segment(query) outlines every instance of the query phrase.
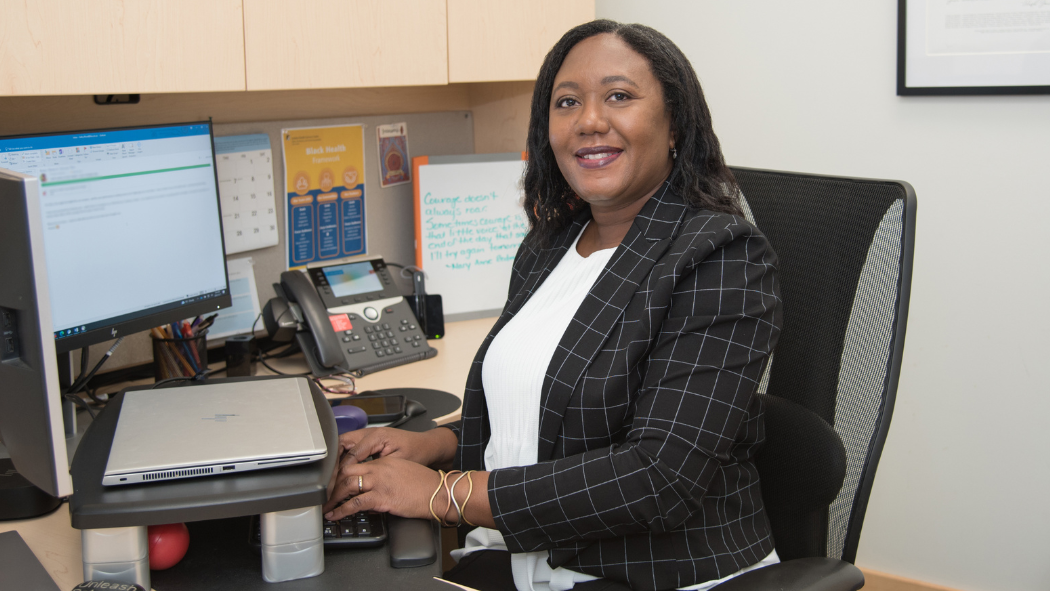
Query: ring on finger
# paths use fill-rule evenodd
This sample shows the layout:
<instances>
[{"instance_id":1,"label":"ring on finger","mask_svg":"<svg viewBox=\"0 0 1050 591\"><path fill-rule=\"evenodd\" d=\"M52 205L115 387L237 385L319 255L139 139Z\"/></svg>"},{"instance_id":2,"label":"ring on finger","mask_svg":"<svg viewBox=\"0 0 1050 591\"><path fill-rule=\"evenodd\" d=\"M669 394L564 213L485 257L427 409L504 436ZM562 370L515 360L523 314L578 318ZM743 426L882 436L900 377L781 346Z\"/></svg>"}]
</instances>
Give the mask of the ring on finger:
<instances>
[{"instance_id":1,"label":"ring on finger","mask_svg":"<svg viewBox=\"0 0 1050 591\"><path fill-rule=\"evenodd\" d=\"M357 494L361 494L363 491L363 475L359 475L358 480L359 493Z\"/></svg>"}]
</instances>

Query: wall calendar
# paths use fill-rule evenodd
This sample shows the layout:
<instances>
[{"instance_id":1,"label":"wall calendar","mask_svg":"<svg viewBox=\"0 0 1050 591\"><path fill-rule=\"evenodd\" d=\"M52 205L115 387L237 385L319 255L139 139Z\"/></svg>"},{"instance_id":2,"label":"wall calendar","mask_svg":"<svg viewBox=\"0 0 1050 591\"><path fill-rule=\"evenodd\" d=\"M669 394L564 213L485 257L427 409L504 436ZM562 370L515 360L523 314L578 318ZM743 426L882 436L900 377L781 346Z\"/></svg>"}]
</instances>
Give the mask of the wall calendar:
<instances>
[{"instance_id":1,"label":"wall calendar","mask_svg":"<svg viewBox=\"0 0 1050 591\"><path fill-rule=\"evenodd\" d=\"M272 155L269 137L266 133L214 138L226 255L279 244L279 235L275 203Z\"/></svg>"}]
</instances>

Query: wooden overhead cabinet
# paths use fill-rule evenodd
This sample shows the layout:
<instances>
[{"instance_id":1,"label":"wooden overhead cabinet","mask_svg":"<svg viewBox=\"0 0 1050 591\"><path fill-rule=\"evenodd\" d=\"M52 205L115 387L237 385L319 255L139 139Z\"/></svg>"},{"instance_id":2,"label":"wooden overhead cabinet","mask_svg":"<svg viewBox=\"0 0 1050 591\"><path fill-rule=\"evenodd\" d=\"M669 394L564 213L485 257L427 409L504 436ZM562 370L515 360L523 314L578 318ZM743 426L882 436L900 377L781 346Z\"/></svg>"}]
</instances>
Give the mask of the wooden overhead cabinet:
<instances>
[{"instance_id":1,"label":"wooden overhead cabinet","mask_svg":"<svg viewBox=\"0 0 1050 591\"><path fill-rule=\"evenodd\" d=\"M243 22L240 0L0 0L0 96L151 93L245 90Z\"/></svg>"},{"instance_id":2,"label":"wooden overhead cabinet","mask_svg":"<svg viewBox=\"0 0 1050 591\"><path fill-rule=\"evenodd\" d=\"M545 55L563 34L574 26L595 19L595 0L538 0L516 1L472 0L447 0L448 12L448 37L449 83L527 80L535 80Z\"/></svg>"},{"instance_id":3,"label":"wooden overhead cabinet","mask_svg":"<svg viewBox=\"0 0 1050 591\"><path fill-rule=\"evenodd\" d=\"M567 29L594 18L594 0L219 0L0 0L0 96L69 95L145 93L150 94L258 90L292 90L443 85L456 82L493 82L534 80L546 52Z\"/></svg>"},{"instance_id":4,"label":"wooden overhead cabinet","mask_svg":"<svg viewBox=\"0 0 1050 591\"><path fill-rule=\"evenodd\" d=\"M448 83L446 8L445 0L244 0L245 46L248 90L314 89L419 85L439 85Z\"/></svg>"}]
</instances>

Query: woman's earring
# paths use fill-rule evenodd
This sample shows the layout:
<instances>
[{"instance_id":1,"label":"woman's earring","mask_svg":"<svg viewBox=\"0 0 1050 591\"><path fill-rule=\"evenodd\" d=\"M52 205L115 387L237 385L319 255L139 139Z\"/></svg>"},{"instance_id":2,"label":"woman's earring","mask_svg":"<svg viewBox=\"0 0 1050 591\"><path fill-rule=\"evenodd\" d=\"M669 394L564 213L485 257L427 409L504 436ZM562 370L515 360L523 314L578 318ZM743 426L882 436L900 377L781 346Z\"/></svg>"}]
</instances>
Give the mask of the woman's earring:
<instances>
[{"instance_id":1,"label":"woman's earring","mask_svg":"<svg viewBox=\"0 0 1050 591\"><path fill-rule=\"evenodd\" d=\"M671 149L672 157L673 159L677 159L677 151L675 147L672 147Z\"/></svg>"}]
</instances>

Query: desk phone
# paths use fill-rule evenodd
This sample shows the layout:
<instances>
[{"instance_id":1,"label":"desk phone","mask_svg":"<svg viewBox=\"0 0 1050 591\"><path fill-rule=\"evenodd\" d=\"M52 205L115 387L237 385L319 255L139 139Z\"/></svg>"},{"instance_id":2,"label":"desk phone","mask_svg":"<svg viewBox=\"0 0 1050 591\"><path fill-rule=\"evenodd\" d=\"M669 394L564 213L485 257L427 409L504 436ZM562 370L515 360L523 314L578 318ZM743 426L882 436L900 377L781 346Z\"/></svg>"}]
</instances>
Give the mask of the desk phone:
<instances>
[{"instance_id":1,"label":"desk phone","mask_svg":"<svg viewBox=\"0 0 1050 591\"><path fill-rule=\"evenodd\" d=\"M282 273L280 286L275 285L275 291L291 306L271 300L264 315L270 336L276 338L270 327L280 324L281 304L291 309L300 327L295 336L314 375L323 376L346 371L365 374L436 356L437 352L427 344L426 337L411 309L394 284L386 265L380 256L309 267L306 272L290 271Z\"/></svg>"}]
</instances>

